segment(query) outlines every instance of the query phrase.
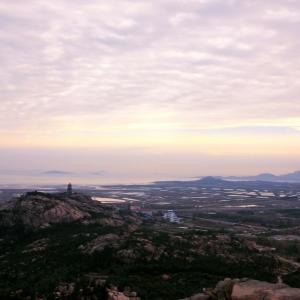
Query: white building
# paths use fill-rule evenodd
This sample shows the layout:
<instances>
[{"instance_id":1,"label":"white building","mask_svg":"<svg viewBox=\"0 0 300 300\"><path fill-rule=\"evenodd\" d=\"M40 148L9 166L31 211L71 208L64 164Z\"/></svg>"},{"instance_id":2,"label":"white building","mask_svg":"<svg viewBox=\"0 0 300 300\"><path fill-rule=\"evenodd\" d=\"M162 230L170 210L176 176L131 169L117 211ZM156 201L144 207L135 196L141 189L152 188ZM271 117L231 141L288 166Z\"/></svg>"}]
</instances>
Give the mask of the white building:
<instances>
[{"instance_id":1,"label":"white building","mask_svg":"<svg viewBox=\"0 0 300 300\"><path fill-rule=\"evenodd\" d=\"M165 214L164 212L163 218L169 221L170 222L175 223L179 223L181 222L180 218L177 217L176 213L172 210L168 210Z\"/></svg>"}]
</instances>

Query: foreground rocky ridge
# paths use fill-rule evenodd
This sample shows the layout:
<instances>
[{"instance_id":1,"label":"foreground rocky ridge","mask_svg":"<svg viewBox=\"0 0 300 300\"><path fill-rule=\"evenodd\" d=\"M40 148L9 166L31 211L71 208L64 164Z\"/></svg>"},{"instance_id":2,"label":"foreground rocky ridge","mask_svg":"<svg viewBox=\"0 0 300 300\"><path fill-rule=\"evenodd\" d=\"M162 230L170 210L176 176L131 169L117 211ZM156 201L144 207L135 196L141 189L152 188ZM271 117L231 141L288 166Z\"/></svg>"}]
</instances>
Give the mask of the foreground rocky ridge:
<instances>
[{"instance_id":1,"label":"foreground rocky ridge","mask_svg":"<svg viewBox=\"0 0 300 300\"><path fill-rule=\"evenodd\" d=\"M300 300L300 289L296 288L292 288L285 284L279 283L275 284L266 282L248 279L230 279L228 278L224 280L219 282L214 289L204 289L203 293L200 293L187 298L180 300Z\"/></svg>"},{"instance_id":2,"label":"foreground rocky ridge","mask_svg":"<svg viewBox=\"0 0 300 300\"><path fill-rule=\"evenodd\" d=\"M17 198L11 200L0 205L0 226L11 228L9 227L22 226L28 229L36 229L48 227L54 224L67 223L71 223L76 221L87 222L106 222L112 224L115 222L122 226L122 219L110 208L102 206L88 196L80 193L74 193L70 194L66 193L58 193L54 194L38 192L30 192Z\"/></svg>"},{"instance_id":3,"label":"foreground rocky ridge","mask_svg":"<svg viewBox=\"0 0 300 300\"><path fill-rule=\"evenodd\" d=\"M78 193L66 193L52 194L31 192L0 206L0 298L7 299L76 299L87 300L96 299L125 300L152 299L173 300L191 295L209 286L214 286L218 281L227 276L242 277L251 277L266 281L274 281L278 275L282 275L294 270L295 266L288 261L284 262L270 252L261 249L257 244L236 236L219 232L195 230L182 230L173 225L164 223L158 220L146 221L137 214L125 209L116 209L93 200L88 196ZM237 286L245 281L226 281L217 285L216 289L206 289L202 299L234 299L232 294L222 295L222 285L228 292L228 286ZM262 298L244 298L249 300Z\"/></svg>"},{"instance_id":4,"label":"foreground rocky ridge","mask_svg":"<svg viewBox=\"0 0 300 300\"><path fill-rule=\"evenodd\" d=\"M300 289L292 288L287 285L280 283L275 284L266 282L248 279L230 279L228 278L219 282L214 289L204 289L204 292L192 296L181 300L300 300ZM119 292L117 288L112 287L110 288L106 288L107 298L109 300L140 300L136 293L131 291Z\"/></svg>"}]
</instances>

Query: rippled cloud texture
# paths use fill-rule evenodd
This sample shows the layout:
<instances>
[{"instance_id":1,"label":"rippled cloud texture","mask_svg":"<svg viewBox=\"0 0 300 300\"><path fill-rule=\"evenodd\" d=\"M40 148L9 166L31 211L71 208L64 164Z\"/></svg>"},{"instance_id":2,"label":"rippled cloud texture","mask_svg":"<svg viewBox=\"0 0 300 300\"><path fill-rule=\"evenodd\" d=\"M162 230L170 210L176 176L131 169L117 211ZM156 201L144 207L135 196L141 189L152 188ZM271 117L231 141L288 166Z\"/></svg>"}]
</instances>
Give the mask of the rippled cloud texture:
<instances>
[{"instance_id":1,"label":"rippled cloud texture","mask_svg":"<svg viewBox=\"0 0 300 300\"><path fill-rule=\"evenodd\" d=\"M174 147L185 155L198 153L230 155L236 154L296 156L300 149L299 135L300 123L300 2L296 0L129 0L109 0L105 1L85 0L62 0L40 1L0 0L0 130L2 147L110 147L122 149L142 147L174 151Z\"/></svg>"}]
</instances>

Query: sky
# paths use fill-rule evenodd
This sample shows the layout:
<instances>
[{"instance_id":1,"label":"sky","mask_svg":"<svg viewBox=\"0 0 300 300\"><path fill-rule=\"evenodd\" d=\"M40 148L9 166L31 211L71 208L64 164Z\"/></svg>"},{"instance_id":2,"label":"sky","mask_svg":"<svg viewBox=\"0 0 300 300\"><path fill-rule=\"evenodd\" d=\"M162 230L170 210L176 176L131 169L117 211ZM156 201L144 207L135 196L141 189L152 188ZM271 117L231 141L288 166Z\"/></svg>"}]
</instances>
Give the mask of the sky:
<instances>
[{"instance_id":1,"label":"sky","mask_svg":"<svg viewBox=\"0 0 300 300\"><path fill-rule=\"evenodd\" d=\"M182 178L206 175L243 175L264 172L283 173L300 169L300 2L296 0L70 0L0 0L0 182L23 182L33 180L32 174L41 180L45 171L56 170L79 176L95 182L137 180L161 178Z\"/></svg>"}]
</instances>

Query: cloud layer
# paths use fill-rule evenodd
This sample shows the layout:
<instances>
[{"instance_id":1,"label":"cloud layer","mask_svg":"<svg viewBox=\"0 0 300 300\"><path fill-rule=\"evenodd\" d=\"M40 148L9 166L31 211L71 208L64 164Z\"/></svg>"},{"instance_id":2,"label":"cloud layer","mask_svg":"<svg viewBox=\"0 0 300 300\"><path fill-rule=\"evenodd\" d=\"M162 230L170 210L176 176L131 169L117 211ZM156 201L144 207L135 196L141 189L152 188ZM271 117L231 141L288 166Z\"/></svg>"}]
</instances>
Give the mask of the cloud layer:
<instances>
[{"instance_id":1,"label":"cloud layer","mask_svg":"<svg viewBox=\"0 0 300 300\"><path fill-rule=\"evenodd\" d=\"M151 1L131 0L111 0L107 1L85 0L20 1L16 0L7 1L1 0L0 5L0 90L1 94L0 121L1 128L8 131L24 129L31 131L40 130L68 131L73 126L97 131L104 124L110 128L148 129L156 124L170 129L194 129L226 126L277 125L300 127L300 58L299 53L300 3L296 0L176 0L155 0Z\"/></svg>"}]
</instances>

